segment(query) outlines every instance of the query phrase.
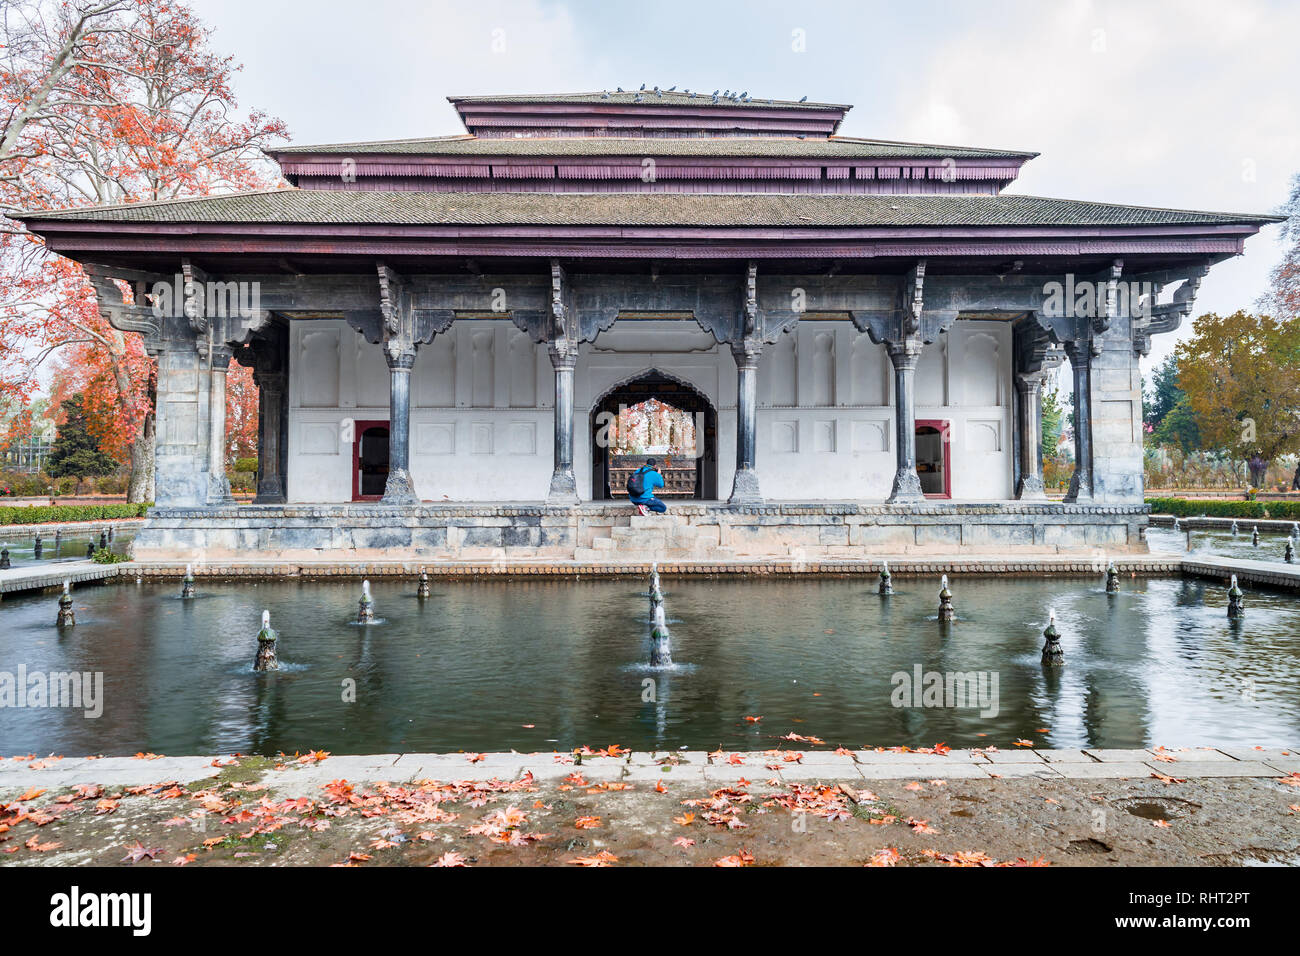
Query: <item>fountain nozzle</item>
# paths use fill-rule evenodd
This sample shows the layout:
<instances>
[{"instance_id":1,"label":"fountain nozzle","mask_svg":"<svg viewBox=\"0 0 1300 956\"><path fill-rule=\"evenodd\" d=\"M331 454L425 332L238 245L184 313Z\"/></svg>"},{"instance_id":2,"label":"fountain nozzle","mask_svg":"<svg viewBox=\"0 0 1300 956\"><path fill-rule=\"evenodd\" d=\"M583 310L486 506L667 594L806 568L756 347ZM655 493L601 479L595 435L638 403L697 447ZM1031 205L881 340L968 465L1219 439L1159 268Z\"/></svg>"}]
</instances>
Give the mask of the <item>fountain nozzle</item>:
<instances>
[{"instance_id":1,"label":"fountain nozzle","mask_svg":"<svg viewBox=\"0 0 1300 956\"><path fill-rule=\"evenodd\" d=\"M374 623L374 603L370 591L370 585L368 580L363 580L362 591L362 596L359 601L357 623L364 624Z\"/></svg>"},{"instance_id":2,"label":"fountain nozzle","mask_svg":"<svg viewBox=\"0 0 1300 956\"><path fill-rule=\"evenodd\" d=\"M1244 614L1244 594L1238 584L1237 577L1234 573L1230 579L1230 586L1228 592L1227 616L1231 619L1241 618Z\"/></svg>"},{"instance_id":3,"label":"fountain nozzle","mask_svg":"<svg viewBox=\"0 0 1300 956\"><path fill-rule=\"evenodd\" d=\"M955 619L955 611L952 601L952 594L949 588L947 574L941 575L941 590L939 594L939 608L938 619L943 622L951 621Z\"/></svg>"},{"instance_id":4,"label":"fountain nozzle","mask_svg":"<svg viewBox=\"0 0 1300 956\"><path fill-rule=\"evenodd\" d=\"M1043 633L1045 643L1042 652L1042 664L1046 666L1059 666L1064 664L1064 655L1060 643L1060 635L1055 625L1055 615L1053 609L1049 613L1049 622Z\"/></svg>"},{"instance_id":5,"label":"fountain nozzle","mask_svg":"<svg viewBox=\"0 0 1300 956\"><path fill-rule=\"evenodd\" d=\"M279 669L278 657L276 652L277 632L271 628L269 610L262 611L262 626L257 636L258 648L254 664L254 671L265 671Z\"/></svg>"},{"instance_id":6,"label":"fountain nozzle","mask_svg":"<svg viewBox=\"0 0 1300 956\"><path fill-rule=\"evenodd\" d=\"M70 580L64 580L63 590L58 600L59 607L55 624L60 627L70 627L76 624L72 597L70 593Z\"/></svg>"}]
</instances>

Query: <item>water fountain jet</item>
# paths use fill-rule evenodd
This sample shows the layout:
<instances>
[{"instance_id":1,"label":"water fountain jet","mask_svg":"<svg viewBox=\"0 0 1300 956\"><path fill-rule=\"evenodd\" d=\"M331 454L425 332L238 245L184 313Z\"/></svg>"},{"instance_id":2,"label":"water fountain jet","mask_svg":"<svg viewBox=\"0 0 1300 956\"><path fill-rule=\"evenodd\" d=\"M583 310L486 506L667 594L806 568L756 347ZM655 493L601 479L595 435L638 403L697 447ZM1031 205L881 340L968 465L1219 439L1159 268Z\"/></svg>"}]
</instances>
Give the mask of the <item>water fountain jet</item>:
<instances>
[{"instance_id":1,"label":"water fountain jet","mask_svg":"<svg viewBox=\"0 0 1300 956\"><path fill-rule=\"evenodd\" d=\"M33 543L34 553L34 558L39 561L42 557L43 545L40 534L35 534Z\"/></svg>"},{"instance_id":2,"label":"water fountain jet","mask_svg":"<svg viewBox=\"0 0 1300 956\"><path fill-rule=\"evenodd\" d=\"M1060 666L1064 664L1064 657L1063 650L1060 644L1060 635L1055 625L1055 616L1054 611L1049 611L1049 622L1043 633L1045 643L1042 652L1042 664L1046 666Z\"/></svg>"},{"instance_id":3,"label":"water fountain jet","mask_svg":"<svg viewBox=\"0 0 1300 956\"><path fill-rule=\"evenodd\" d=\"M1237 520L1233 520L1230 531L1235 538L1239 532Z\"/></svg>"},{"instance_id":4,"label":"water fountain jet","mask_svg":"<svg viewBox=\"0 0 1300 956\"><path fill-rule=\"evenodd\" d=\"M1228 597L1227 616L1231 619L1237 619L1244 616L1244 594L1239 585L1235 574L1231 576Z\"/></svg>"},{"instance_id":5,"label":"water fountain jet","mask_svg":"<svg viewBox=\"0 0 1300 956\"><path fill-rule=\"evenodd\" d=\"M68 627L75 626L76 622L73 607L73 601L70 591L70 581L64 580L63 591L58 600L59 607L56 620L56 627Z\"/></svg>"},{"instance_id":6,"label":"water fountain jet","mask_svg":"<svg viewBox=\"0 0 1300 956\"><path fill-rule=\"evenodd\" d=\"M95 551L95 546L93 540L88 542L87 548L87 552L86 556L88 559L93 558Z\"/></svg>"},{"instance_id":7,"label":"water fountain jet","mask_svg":"<svg viewBox=\"0 0 1300 956\"><path fill-rule=\"evenodd\" d=\"M1294 563L1295 555L1295 548L1292 541L1289 537L1286 541L1284 549L1284 559L1287 564Z\"/></svg>"},{"instance_id":8,"label":"water fountain jet","mask_svg":"<svg viewBox=\"0 0 1300 956\"><path fill-rule=\"evenodd\" d=\"M878 590L881 595L893 594L892 580L887 561L882 561L882 568L879 574L879 585Z\"/></svg>"},{"instance_id":9,"label":"water fountain jet","mask_svg":"<svg viewBox=\"0 0 1300 956\"><path fill-rule=\"evenodd\" d=\"M8 548L6 547L0 549L0 570L6 570L11 568L10 553Z\"/></svg>"},{"instance_id":10,"label":"water fountain jet","mask_svg":"<svg viewBox=\"0 0 1300 956\"><path fill-rule=\"evenodd\" d=\"M650 603L651 614L653 615L655 608L663 604L663 594L661 589L660 580L657 568L657 563L652 563L651 570L651 577L648 592Z\"/></svg>"},{"instance_id":11,"label":"water fountain jet","mask_svg":"<svg viewBox=\"0 0 1300 956\"><path fill-rule=\"evenodd\" d=\"M1260 538L1258 527L1254 526L1252 531L1251 542L1253 547L1258 547Z\"/></svg>"},{"instance_id":12,"label":"water fountain jet","mask_svg":"<svg viewBox=\"0 0 1300 956\"><path fill-rule=\"evenodd\" d=\"M264 610L262 616L262 626L257 636L258 648L254 664L254 671L278 670L279 666L276 648L278 633L270 627L270 621L269 610Z\"/></svg>"},{"instance_id":13,"label":"water fountain jet","mask_svg":"<svg viewBox=\"0 0 1300 956\"><path fill-rule=\"evenodd\" d=\"M187 564L183 580L181 596L184 599L194 598L194 578L192 570L192 565Z\"/></svg>"},{"instance_id":14,"label":"water fountain jet","mask_svg":"<svg viewBox=\"0 0 1300 956\"><path fill-rule=\"evenodd\" d=\"M101 530L99 538L99 549L107 549L108 545L108 536L106 530Z\"/></svg>"},{"instance_id":15,"label":"water fountain jet","mask_svg":"<svg viewBox=\"0 0 1300 956\"><path fill-rule=\"evenodd\" d=\"M369 624L374 622L374 603L370 591L370 585L368 580L363 580L362 591L362 595L358 604L358 614L357 623L362 624Z\"/></svg>"},{"instance_id":16,"label":"water fountain jet","mask_svg":"<svg viewBox=\"0 0 1300 956\"><path fill-rule=\"evenodd\" d=\"M667 666L672 664L671 643L671 635L667 626L664 607L662 602L655 606L651 626L651 641L650 664L654 666Z\"/></svg>"},{"instance_id":17,"label":"water fountain jet","mask_svg":"<svg viewBox=\"0 0 1300 956\"><path fill-rule=\"evenodd\" d=\"M939 606L938 619L941 621L951 621L955 619L955 611L952 601L952 594L949 588L947 574L941 576L941 590L939 594Z\"/></svg>"},{"instance_id":18,"label":"water fountain jet","mask_svg":"<svg viewBox=\"0 0 1300 956\"><path fill-rule=\"evenodd\" d=\"M423 599L428 598L430 594L429 581L427 572L422 566L419 570L419 575L417 591L417 597Z\"/></svg>"},{"instance_id":19,"label":"water fountain jet","mask_svg":"<svg viewBox=\"0 0 1300 956\"><path fill-rule=\"evenodd\" d=\"M1120 589L1119 573L1112 561L1107 564L1105 590L1108 593L1118 593Z\"/></svg>"}]
</instances>

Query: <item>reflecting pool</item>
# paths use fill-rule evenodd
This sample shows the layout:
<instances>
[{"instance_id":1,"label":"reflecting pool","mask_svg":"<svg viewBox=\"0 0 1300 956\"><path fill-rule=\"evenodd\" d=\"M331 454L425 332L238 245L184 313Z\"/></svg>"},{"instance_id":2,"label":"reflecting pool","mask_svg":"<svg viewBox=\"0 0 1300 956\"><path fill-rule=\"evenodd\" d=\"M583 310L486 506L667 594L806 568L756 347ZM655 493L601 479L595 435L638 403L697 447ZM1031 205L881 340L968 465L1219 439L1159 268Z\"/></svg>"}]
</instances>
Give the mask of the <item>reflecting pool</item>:
<instances>
[{"instance_id":1,"label":"reflecting pool","mask_svg":"<svg viewBox=\"0 0 1300 956\"><path fill-rule=\"evenodd\" d=\"M1227 530L1211 530L1192 529L1192 554L1211 555L1247 560L1284 563L1284 555L1288 534L1284 532L1260 532L1259 546L1252 545L1252 523L1247 520L1239 521L1239 533L1234 536ZM1186 534L1184 530L1175 531L1169 528L1148 527L1146 534L1148 544L1152 551L1184 553L1186 548ZM1297 545L1296 564L1300 567L1300 545Z\"/></svg>"},{"instance_id":2,"label":"reflecting pool","mask_svg":"<svg viewBox=\"0 0 1300 956\"><path fill-rule=\"evenodd\" d=\"M106 524L103 529L97 527L92 531L81 530L67 533L57 538L54 534L41 534L42 551L39 560L35 554L35 542L32 533L11 531L0 535L0 547L9 549L11 567L32 567L38 561L42 564L83 560L87 558L88 543L98 547L100 531L107 529ZM115 528L113 539L109 544L109 549L119 554L126 556L135 531Z\"/></svg>"},{"instance_id":3,"label":"reflecting pool","mask_svg":"<svg viewBox=\"0 0 1300 956\"><path fill-rule=\"evenodd\" d=\"M541 751L613 744L640 749L768 749L790 732L843 746L1011 746L1019 739L1050 747L1300 745L1300 602L1282 593L1248 590L1246 617L1229 623L1223 587L1192 579L1123 577L1121 594L1107 595L1099 578L952 578L955 623L937 621L939 581L894 575L895 594L881 598L874 578L808 580L663 578L673 666L651 668L646 581L629 579L581 581L432 581L428 599L417 599L415 580L373 580L376 624L357 624L360 581L198 582L196 598L181 600L179 584L125 583L76 588L76 628L55 628L56 594L15 597L0 603L0 673L102 672L103 715L92 719L71 708L0 708L0 754L269 753L322 749L337 753L491 750ZM997 679L996 707L909 706L894 706L918 666L922 673L981 672ZM263 608L279 633L280 672L252 672ZM1067 663L1047 670L1039 660L1049 611L1054 609Z\"/></svg>"}]
</instances>

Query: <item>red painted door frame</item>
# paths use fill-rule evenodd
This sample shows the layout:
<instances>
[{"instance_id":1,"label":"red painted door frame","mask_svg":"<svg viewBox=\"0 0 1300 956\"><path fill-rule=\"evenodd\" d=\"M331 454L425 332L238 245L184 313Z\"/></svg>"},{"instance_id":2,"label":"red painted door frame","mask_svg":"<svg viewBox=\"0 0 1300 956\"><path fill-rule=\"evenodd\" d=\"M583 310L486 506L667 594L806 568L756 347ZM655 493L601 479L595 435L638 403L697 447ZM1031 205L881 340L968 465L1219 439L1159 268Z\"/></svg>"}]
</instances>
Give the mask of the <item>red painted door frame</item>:
<instances>
[{"instance_id":1,"label":"red painted door frame","mask_svg":"<svg viewBox=\"0 0 1300 956\"><path fill-rule=\"evenodd\" d=\"M383 495L360 495L360 448L362 436L369 428L376 427L390 428L390 420L359 420L354 422L354 437L352 455L352 501L376 501L381 499Z\"/></svg>"},{"instance_id":2,"label":"red painted door frame","mask_svg":"<svg viewBox=\"0 0 1300 956\"><path fill-rule=\"evenodd\" d=\"M939 499L952 497L951 488L951 432L949 420L927 419L917 419L913 428L919 428L927 426L934 428L939 432L942 439L942 453L944 488L942 493L929 493L924 497Z\"/></svg>"}]
</instances>

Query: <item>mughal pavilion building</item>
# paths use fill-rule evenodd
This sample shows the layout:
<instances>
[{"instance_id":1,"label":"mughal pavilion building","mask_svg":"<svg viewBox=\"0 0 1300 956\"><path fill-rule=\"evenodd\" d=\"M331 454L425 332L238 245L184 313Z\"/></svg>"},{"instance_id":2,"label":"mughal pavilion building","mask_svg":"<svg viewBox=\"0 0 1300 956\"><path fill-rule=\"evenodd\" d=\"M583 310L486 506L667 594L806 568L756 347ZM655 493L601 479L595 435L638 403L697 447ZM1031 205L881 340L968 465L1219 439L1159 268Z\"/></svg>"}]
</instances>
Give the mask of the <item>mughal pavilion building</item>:
<instances>
[{"instance_id":1,"label":"mughal pavilion building","mask_svg":"<svg viewBox=\"0 0 1300 956\"><path fill-rule=\"evenodd\" d=\"M1190 313L1201 277L1274 217L1138 207L1008 194L1030 152L878 141L836 135L849 106L651 90L643 92L451 98L468 134L409 140L286 147L270 153L294 188L17 215L55 251L85 264L109 323L140 336L158 363L156 504L136 553L156 557L612 559L857 558L925 551L1144 550L1140 355ZM253 366L261 397L258 491L254 504L234 504L224 472L226 376L232 361ZM1076 476L1063 502L1046 499L1041 475L1040 388L1068 357L1074 387ZM634 518L622 497L626 472L656 450L666 463L674 519ZM629 438L628 426L640 409L672 410L670 433Z\"/></svg>"}]
</instances>

